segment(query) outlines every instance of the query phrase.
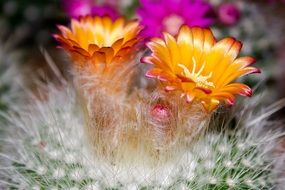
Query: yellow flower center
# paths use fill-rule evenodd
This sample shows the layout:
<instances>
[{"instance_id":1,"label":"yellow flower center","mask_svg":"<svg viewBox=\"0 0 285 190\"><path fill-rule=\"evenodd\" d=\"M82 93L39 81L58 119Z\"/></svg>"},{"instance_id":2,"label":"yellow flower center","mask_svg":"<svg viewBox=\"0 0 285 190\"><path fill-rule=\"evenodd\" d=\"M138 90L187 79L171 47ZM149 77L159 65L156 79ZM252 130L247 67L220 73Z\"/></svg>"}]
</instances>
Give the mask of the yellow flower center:
<instances>
[{"instance_id":1,"label":"yellow flower center","mask_svg":"<svg viewBox=\"0 0 285 190\"><path fill-rule=\"evenodd\" d=\"M169 33L173 35L176 35L177 34L179 29L184 22L183 18L182 17L175 14L173 14L167 17L163 20L163 24L165 28L165 30Z\"/></svg>"},{"instance_id":2,"label":"yellow flower center","mask_svg":"<svg viewBox=\"0 0 285 190\"><path fill-rule=\"evenodd\" d=\"M183 69L183 73L180 74L183 74L188 78L194 81L198 87L208 88L209 87L215 87L213 83L214 82L208 82L208 79L212 77L212 72L207 75L208 76L203 76L201 73L203 72L205 65L205 63L202 65L198 72L196 72L196 62L194 58L192 58L193 67L191 73L189 70L186 66L182 64L178 64L179 67Z\"/></svg>"}]
</instances>

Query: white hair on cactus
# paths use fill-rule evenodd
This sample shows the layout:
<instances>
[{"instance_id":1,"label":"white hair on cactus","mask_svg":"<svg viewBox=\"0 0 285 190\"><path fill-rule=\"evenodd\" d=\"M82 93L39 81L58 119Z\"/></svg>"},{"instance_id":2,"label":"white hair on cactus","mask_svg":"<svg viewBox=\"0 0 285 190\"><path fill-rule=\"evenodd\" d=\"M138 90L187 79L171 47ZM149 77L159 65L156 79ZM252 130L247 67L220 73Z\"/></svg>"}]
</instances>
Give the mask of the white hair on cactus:
<instances>
[{"instance_id":1,"label":"white hair on cactus","mask_svg":"<svg viewBox=\"0 0 285 190\"><path fill-rule=\"evenodd\" d=\"M22 80L22 76L19 72L19 58L22 56L20 52L13 49L13 48L15 44L14 44L17 40L15 39L10 39L4 40L3 34L1 33L2 31L0 33L0 109L2 109L2 107L6 107L11 103L17 98L19 97L20 85L18 84L20 84ZM0 23L0 27L2 28L1 25Z\"/></svg>"},{"instance_id":2,"label":"white hair on cactus","mask_svg":"<svg viewBox=\"0 0 285 190\"><path fill-rule=\"evenodd\" d=\"M278 131L271 131L265 132L267 126L274 124L267 119L273 111L281 107L284 102L278 102L260 113L251 113L245 110L239 111L233 111L238 122L238 127L232 131L224 129L220 132L212 130L189 147L178 157L174 157L165 162L155 166L144 165L143 163L135 164L115 165L95 155L85 137L84 128L85 124L81 110L76 101L75 90L71 87L58 88L48 85L49 99L42 101L33 98L32 104L26 105L15 105L13 111L5 115L8 124L5 128L9 134L3 140L3 149L0 155L1 161L1 173L2 179L0 183L6 187L25 188L29 189L38 187L49 189L69 189L73 188L84 189L120 188L125 189L157 188L162 189L207 189L224 187L244 189L253 187L258 188L269 188L274 187L277 181L273 167L277 157L272 152L278 140L283 134ZM211 128L221 124L215 118L210 122ZM222 129L231 126L228 121Z\"/></svg>"},{"instance_id":3,"label":"white hair on cactus","mask_svg":"<svg viewBox=\"0 0 285 190\"><path fill-rule=\"evenodd\" d=\"M187 146L175 149L175 142L169 147L174 147L172 156L162 160L158 160L157 165L150 165L147 161L147 155L141 153L134 158L141 162L125 162L121 164L104 159L104 157L94 153L93 144L89 142L88 135L85 130L86 120L83 107L79 105L76 96L76 90L64 81L62 86L58 87L51 85L45 86L46 100L40 100L32 95L29 105L25 102L13 104L9 113L3 114L7 124L3 130L7 131L7 135L3 139L3 149L0 154L1 169L0 173L2 186L9 188L29 189L38 187L46 189L97 189L108 188L123 189L134 188L141 189L145 188L158 189L206 189L226 187L248 188L253 186L257 188L265 188L274 186L276 181L273 165L278 157L271 154L278 138L284 135L277 131L270 131L265 134L266 127L279 124L269 122L267 118L283 106L285 101L278 102L256 114L246 108L256 104L254 99L247 102L245 108L235 111L222 122L214 116L210 123L210 128L222 128L222 131L211 130L198 138ZM150 101L137 106L135 110L135 120L122 117L116 120L112 117L105 117L105 113L111 112L109 107L103 107L106 103L104 97L95 102L92 106L97 106L95 114L112 121L119 121L120 127L139 125L143 121L151 120L153 126L158 128L155 135L155 140L159 139L158 144L163 141L159 138L163 132L159 128L165 123L159 123L160 117L156 118L159 122L153 120L147 112L152 101L161 98L155 91L151 96ZM182 123L185 128L199 124L201 117L198 111L191 115L193 120ZM238 120L234 130L224 129L230 127L232 118ZM100 118L98 123L94 123L88 127L95 127L102 121L107 121ZM180 106L180 102L174 98L175 103ZM121 110L111 110L122 114ZM177 119L185 119L180 114ZM112 140L105 138L106 142ZM199 127L205 127L204 123ZM146 118L142 118L143 113ZM160 151L164 149L156 149Z\"/></svg>"}]
</instances>

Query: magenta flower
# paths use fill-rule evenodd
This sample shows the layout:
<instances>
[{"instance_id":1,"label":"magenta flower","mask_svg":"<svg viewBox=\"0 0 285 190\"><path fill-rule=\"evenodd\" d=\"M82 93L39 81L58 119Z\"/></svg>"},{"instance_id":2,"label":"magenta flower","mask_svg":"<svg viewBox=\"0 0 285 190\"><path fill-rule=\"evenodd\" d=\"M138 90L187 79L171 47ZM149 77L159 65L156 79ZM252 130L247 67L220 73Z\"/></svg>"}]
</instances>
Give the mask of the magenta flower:
<instances>
[{"instance_id":1,"label":"magenta flower","mask_svg":"<svg viewBox=\"0 0 285 190\"><path fill-rule=\"evenodd\" d=\"M210 4L202 1L203 0L140 0L140 6L137 10L138 15L140 16L141 22L145 27L143 35L147 37L161 36L162 32L166 31L167 32L174 35L177 33L181 25L185 24L189 26L196 26L207 27L214 23L214 17L212 13L212 8Z\"/></svg>"},{"instance_id":2,"label":"magenta flower","mask_svg":"<svg viewBox=\"0 0 285 190\"><path fill-rule=\"evenodd\" d=\"M79 18L77 17L82 16L87 15L91 13L92 0L63 0L63 5L64 9L69 16L73 18Z\"/></svg>"},{"instance_id":3,"label":"magenta flower","mask_svg":"<svg viewBox=\"0 0 285 190\"><path fill-rule=\"evenodd\" d=\"M220 22L227 25L232 25L238 22L240 18L240 11L236 5L232 3L227 3L220 6L218 12Z\"/></svg>"},{"instance_id":4,"label":"magenta flower","mask_svg":"<svg viewBox=\"0 0 285 190\"><path fill-rule=\"evenodd\" d=\"M91 15L102 16L108 16L112 18L114 20L119 17L119 15L117 11L112 7L108 5L104 5L102 6L93 6L91 10Z\"/></svg>"},{"instance_id":5,"label":"magenta flower","mask_svg":"<svg viewBox=\"0 0 285 190\"><path fill-rule=\"evenodd\" d=\"M118 13L114 8L109 5L102 5L98 6L93 4L93 0L63 0L63 5L66 12L70 17L74 18L78 18L81 16L89 15L98 16L109 16L113 19L115 19L117 18L119 14Z\"/></svg>"}]
</instances>

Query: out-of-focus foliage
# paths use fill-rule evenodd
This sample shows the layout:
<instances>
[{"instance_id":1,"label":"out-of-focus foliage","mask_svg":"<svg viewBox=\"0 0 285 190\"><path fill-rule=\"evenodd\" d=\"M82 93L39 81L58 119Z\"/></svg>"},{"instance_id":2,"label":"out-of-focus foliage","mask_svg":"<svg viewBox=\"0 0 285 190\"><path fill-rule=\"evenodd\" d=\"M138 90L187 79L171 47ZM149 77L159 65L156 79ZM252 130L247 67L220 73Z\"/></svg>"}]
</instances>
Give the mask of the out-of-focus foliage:
<instances>
[{"instance_id":1,"label":"out-of-focus foliage","mask_svg":"<svg viewBox=\"0 0 285 190\"><path fill-rule=\"evenodd\" d=\"M56 0L31 0L27 1L21 0L4 0L0 2L0 21L3 25L5 30L9 33L21 33L22 37L22 43L25 45L31 45L35 43L45 44L50 42L51 38L50 33L53 29L56 23L60 21L64 15L61 9L60 5L60 1Z\"/></svg>"}]
</instances>

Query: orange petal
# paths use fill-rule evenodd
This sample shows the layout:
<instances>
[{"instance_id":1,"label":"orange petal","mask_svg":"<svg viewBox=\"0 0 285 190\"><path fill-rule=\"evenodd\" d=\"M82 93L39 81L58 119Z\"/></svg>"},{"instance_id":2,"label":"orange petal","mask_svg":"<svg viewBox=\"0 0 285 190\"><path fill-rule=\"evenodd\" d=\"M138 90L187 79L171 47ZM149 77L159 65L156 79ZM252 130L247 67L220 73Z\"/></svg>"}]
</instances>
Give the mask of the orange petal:
<instances>
[{"instance_id":1,"label":"orange petal","mask_svg":"<svg viewBox=\"0 0 285 190\"><path fill-rule=\"evenodd\" d=\"M91 59L92 59L93 64L101 64L106 62L106 58L105 53L96 51L97 52L94 52Z\"/></svg>"},{"instance_id":2,"label":"orange petal","mask_svg":"<svg viewBox=\"0 0 285 190\"><path fill-rule=\"evenodd\" d=\"M145 75L147 77L152 78L156 78L161 74L162 70L157 68L151 68L153 69L148 70Z\"/></svg>"},{"instance_id":3,"label":"orange petal","mask_svg":"<svg viewBox=\"0 0 285 190\"><path fill-rule=\"evenodd\" d=\"M133 49L130 47L126 47L121 49L116 53L116 56L120 56L125 57L123 56L128 56L128 53L130 56L129 52Z\"/></svg>"},{"instance_id":4,"label":"orange petal","mask_svg":"<svg viewBox=\"0 0 285 190\"><path fill-rule=\"evenodd\" d=\"M73 35L72 34L71 30L66 27L62 25L57 25L57 27L62 33L65 38L69 38Z\"/></svg>"},{"instance_id":5,"label":"orange petal","mask_svg":"<svg viewBox=\"0 0 285 190\"><path fill-rule=\"evenodd\" d=\"M132 39L124 43L123 47L132 47L139 41L137 40L139 39L136 38Z\"/></svg>"},{"instance_id":6,"label":"orange petal","mask_svg":"<svg viewBox=\"0 0 285 190\"><path fill-rule=\"evenodd\" d=\"M100 48L99 52L101 52L105 54L106 63L109 64L111 62L114 55L114 50L112 48L106 47L102 47L104 48Z\"/></svg>"},{"instance_id":7,"label":"orange petal","mask_svg":"<svg viewBox=\"0 0 285 190\"><path fill-rule=\"evenodd\" d=\"M123 39L118 39L120 40L115 41L112 46L112 47L114 50L116 54L117 50L118 52L121 47L122 47L123 43Z\"/></svg>"},{"instance_id":8,"label":"orange petal","mask_svg":"<svg viewBox=\"0 0 285 190\"><path fill-rule=\"evenodd\" d=\"M155 64L157 60L155 60L155 58L151 56L145 56L147 57L142 57L140 60L141 63L154 64Z\"/></svg>"},{"instance_id":9,"label":"orange petal","mask_svg":"<svg viewBox=\"0 0 285 190\"><path fill-rule=\"evenodd\" d=\"M183 82L188 83L186 82L195 83L195 81L194 81L190 78L185 77L185 76L180 74L176 74L177 77Z\"/></svg>"},{"instance_id":10,"label":"orange petal","mask_svg":"<svg viewBox=\"0 0 285 190\"><path fill-rule=\"evenodd\" d=\"M89 57L87 56L91 56L90 55L88 52L81 48L76 46L71 47L73 48L73 50L83 55L84 56Z\"/></svg>"},{"instance_id":11,"label":"orange petal","mask_svg":"<svg viewBox=\"0 0 285 190\"><path fill-rule=\"evenodd\" d=\"M180 63L180 55L176 41L174 37L167 33L163 33L165 41L165 43L168 48L169 55L171 62L170 60L171 66L169 67L174 69L176 64Z\"/></svg>"},{"instance_id":12,"label":"orange petal","mask_svg":"<svg viewBox=\"0 0 285 190\"><path fill-rule=\"evenodd\" d=\"M219 78L230 64L231 64L238 54L240 50L241 46L241 43L233 38L225 38L215 44L207 56L205 60L206 64L206 66L204 70L205 73L210 73L211 71L215 71L213 74L213 78ZM215 79L212 80L216 81Z\"/></svg>"},{"instance_id":13,"label":"orange petal","mask_svg":"<svg viewBox=\"0 0 285 190\"><path fill-rule=\"evenodd\" d=\"M90 44L88 47L88 51L90 55L93 55L94 52L99 50L99 47L95 44Z\"/></svg>"},{"instance_id":14,"label":"orange petal","mask_svg":"<svg viewBox=\"0 0 285 190\"><path fill-rule=\"evenodd\" d=\"M222 92L227 92L233 94L238 94L244 96L250 96L248 97L252 96L252 92L251 88L244 84L240 83L232 83L234 84L230 84L219 90Z\"/></svg>"},{"instance_id":15,"label":"orange petal","mask_svg":"<svg viewBox=\"0 0 285 190\"><path fill-rule=\"evenodd\" d=\"M237 56L240 51L241 47L242 46L240 42L232 38L227 38L217 43L214 47L215 50L213 50L214 54L216 52L219 58L215 60L218 62L214 62L212 63L216 65L216 68L211 68L215 70L215 73L213 74L212 81L215 82L219 81L222 76L223 78L225 71L226 73L228 69L232 64L234 60Z\"/></svg>"},{"instance_id":16,"label":"orange petal","mask_svg":"<svg viewBox=\"0 0 285 190\"><path fill-rule=\"evenodd\" d=\"M202 28L196 27L192 27L194 28L191 28L193 40L193 55L196 60L196 62L200 60L201 56L204 52L203 53L204 47L204 33Z\"/></svg>"},{"instance_id":17,"label":"orange petal","mask_svg":"<svg viewBox=\"0 0 285 190\"><path fill-rule=\"evenodd\" d=\"M160 38L155 37L151 39L147 44L152 42L155 43L159 44L163 46L165 46L165 42Z\"/></svg>"},{"instance_id":18,"label":"orange petal","mask_svg":"<svg viewBox=\"0 0 285 190\"><path fill-rule=\"evenodd\" d=\"M193 89L199 90L206 94L211 94L212 92L213 91L207 88L200 87L196 87Z\"/></svg>"},{"instance_id":19,"label":"orange petal","mask_svg":"<svg viewBox=\"0 0 285 190\"><path fill-rule=\"evenodd\" d=\"M172 91L177 89L177 87L175 86L166 86L165 89L166 92Z\"/></svg>"},{"instance_id":20,"label":"orange petal","mask_svg":"<svg viewBox=\"0 0 285 190\"><path fill-rule=\"evenodd\" d=\"M183 26L180 28L180 32L178 33L177 42L179 48L181 59L181 64L185 65L187 68L192 62L193 52L193 44L192 33L189 28L188 26Z\"/></svg>"},{"instance_id":21,"label":"orange petal","mask_svg":"<svg viewBox=\"0 0 285 190\"><path fill-rule=\"evenodd\" d=\"M209 51L210 51L212 47L213 47L216 42L216 40L211 30L209 29L203 29L204 31L204 50L208 52Z\"/></svg>"},{"instance_id":22,"label":"orange petal","mask_svg":"<svg viewBox=\"0 0 285 190\"><path fill-rule=\"evenodd\" d=\"M226 92L218 92L216 93L212 93L211 96L212 97L219 100L223 100L227 102L228 104L233 105L235 101L235 98L233 94Z\"/></svg>"},{"instance_id":23,"label":"orange petal","mask_svg":"<svg viewBox=\"0 0 285 190\"><path fill-rule=\"evenodd\" d=\"M158 80L166 82L167 81L173 81L176 79L174 78L170 75L165 73L161 73L161 74L157 76L157 78Z\"/></svg>"},{"instance_id":24,"label":"orange petal","mask_svg":"<svg viewBox=\"0 0 285 190\"><path fill-rule=\"evenodd\" d=\"M255 63L257 61L252 57L246 56L248 57L241 57L237 59L233 62L233 64L237 64L240 65L240 68L244 68Z\"/></svg>"},{"instance_id":25,"label":"orange petal","mask_svg":"<svg viewBox=\"0 0 285 190\"><path fill-rule=\"evenodd\" d=\"M150 49L151 49L153 53L152 56L158 58L164 65L164 67L166 67L170 69L172 71L174 71L174 68L177 66L173 66L172 62L171 61L171 56L169 51L166 47L156 43L149 43L148 45Z\"/></svg>"},{"instance_id":26,"label":"orange petal","mask_svg":"<svg viewBox=\"0 0 285 190\"><path fill-rule=\"evenodd\" d=\"M213 111L219 106L220 102L219 100L213 98L209 100L206 100L208 101L202 100L201 102L203 106L207 112L211 112Z\"/></svg>"},{"instance_id":27,"label":"orange petal","mask_svg":"<svg viewBox=\"0 0 285 190\"><path fill-rule=\"evenodd\" d=\"M225 85L228 84L239 77L241 77L245 75L256 73L261 73L261 70L257 68L253 67L246 67L244 68L239 70L232 73L229 73L225 80L221 82Z\"/></svg>"}]
</instances>

